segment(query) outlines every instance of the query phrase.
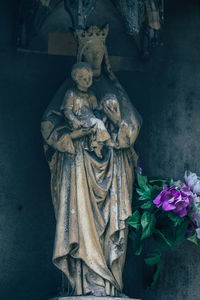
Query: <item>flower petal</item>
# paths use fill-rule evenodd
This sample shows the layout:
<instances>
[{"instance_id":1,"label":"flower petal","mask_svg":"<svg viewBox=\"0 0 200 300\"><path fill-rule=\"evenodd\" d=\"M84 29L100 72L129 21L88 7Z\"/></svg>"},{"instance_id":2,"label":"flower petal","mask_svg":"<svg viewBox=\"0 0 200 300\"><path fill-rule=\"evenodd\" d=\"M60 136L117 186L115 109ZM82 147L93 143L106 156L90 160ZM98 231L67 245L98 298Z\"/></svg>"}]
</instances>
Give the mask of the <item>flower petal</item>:
<instances>
[{"instance_id":1,"label":"flower petal","mask_svg":"<svg viewBox=\"0 0 200 300\"><path fill-rule=\"evenodd\" d=\"M200 238L200 228L198 228L196 229L197 237L199 240Z\"/></svg>"},{"instance_id":2,"label":"flower petal","mask_svg":"<svg viewBox=\"0 0 200 300\"><path fill-rule=\"evenodd\" d=\"M200 195L200 182L198 181L197 181L193 188L193 192L198 195Z\"/></svg>"},{"instance_id":3,"label":"flower petal","mask_svg":"<svg viewBox=\"0 0 200 300\"><path fill-rule=\"evenodd\" d=\"M164 201L162 205L163 210L168 211L173 210L177 207L175 205L171 204L167 201Z\"/></svg>"}]
</instances>

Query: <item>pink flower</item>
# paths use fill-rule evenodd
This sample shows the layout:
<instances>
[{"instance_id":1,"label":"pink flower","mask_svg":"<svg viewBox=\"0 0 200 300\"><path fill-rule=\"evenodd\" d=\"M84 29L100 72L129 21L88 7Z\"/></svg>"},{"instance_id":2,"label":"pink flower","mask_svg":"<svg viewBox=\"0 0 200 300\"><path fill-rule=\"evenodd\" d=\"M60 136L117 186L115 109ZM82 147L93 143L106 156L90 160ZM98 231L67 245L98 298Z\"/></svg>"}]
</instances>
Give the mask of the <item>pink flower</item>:
<instances>
[{"instance_id":1,"label":"pink flower","mask_svg":"<svg viewBox=\"0 0 200 300\"><path fill-rule=\"evenodd\" d=\"M196 173L193 173L189 171L186 171L184 177L186 184L190 187L193 192L194 193L198 195L200 195L200 179L197 175Z\"/></svg>"},{"instance_id":2,"label":"pink flower","mask_svg":"<svg viewBox=\"0 0 200 300\"><path fill-rule=\"evenodd\" d=\"M198 227L200 227L200 197L196 195L193 195L194 203L192 210L191 209L190 217L193 223Z\"/></svg>"}]
</instances>

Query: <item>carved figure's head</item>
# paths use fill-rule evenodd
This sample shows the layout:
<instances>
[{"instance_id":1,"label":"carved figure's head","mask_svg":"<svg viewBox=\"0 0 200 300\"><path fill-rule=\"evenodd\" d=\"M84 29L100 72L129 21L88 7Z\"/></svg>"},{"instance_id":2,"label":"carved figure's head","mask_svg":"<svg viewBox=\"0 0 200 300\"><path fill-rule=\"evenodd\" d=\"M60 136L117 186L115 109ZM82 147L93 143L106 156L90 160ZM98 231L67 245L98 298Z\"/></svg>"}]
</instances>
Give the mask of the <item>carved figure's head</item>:
<instances>
[{"instance_id":1,"label":"carved figure's head","mask_svg":"<svg viewBox=\"0 0 200 300\"><path fill-rule=\"evenodd\" d=\"M83 90L87 90L92 84L92 81L93 73L92 69L88 63L82 62L80 62L73 65L71 74L72 78L76 84L79 89L85 91Z\"/></svg>"},{"instance_id":2,"label":"carved figure's head","mask_svg":"<svg viewBox=\"0 0 200 300\"><path fill-rule=\"evenodd\" d=\"M108 34L109 28L108 24L105 27L101 29L96 26L92 26L89 28L85 30L81 29L75 31L75 35L78 41L78 53L77 58L78 62L83 61L89 63L92 68L94 76L96 77L100 76L102 63L104 56L107 55L107 52L105 44L106 38Z\"/></svg>"}]
</instances>

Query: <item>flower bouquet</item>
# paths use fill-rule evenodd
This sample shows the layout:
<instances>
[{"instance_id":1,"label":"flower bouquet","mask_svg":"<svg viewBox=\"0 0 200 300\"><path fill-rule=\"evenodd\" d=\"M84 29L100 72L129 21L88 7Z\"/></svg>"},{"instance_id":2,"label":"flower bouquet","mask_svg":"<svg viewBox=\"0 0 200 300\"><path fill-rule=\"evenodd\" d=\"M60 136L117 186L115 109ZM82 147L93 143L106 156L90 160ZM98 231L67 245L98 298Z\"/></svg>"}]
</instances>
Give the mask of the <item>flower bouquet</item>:
<instances>
[{"instance_id":1,"label":"flower bouquet","mask_svg":"<svg viewBox=\"0 0 200 300\"><path fill-rule=\"evenodd\" d=\"M174 247L185 240L188 240L198 245L198 239L200 239L200 179L195 173L185 172L184 182L180 181L153 179L149 179L141 174L141 170L139 167L136 171L137 182L134 197L133 215L127 221L130 227L130 237L132 241L134 253L136 255L141 255L143 251L146 238L147 239L151 239L151 243L154 247L152 252L147 254L144 259L146 264L149 266L154 266L154 275L151 284L152 287L157 281L160 271L161 251Z\"/></svg>"}]
</instances>

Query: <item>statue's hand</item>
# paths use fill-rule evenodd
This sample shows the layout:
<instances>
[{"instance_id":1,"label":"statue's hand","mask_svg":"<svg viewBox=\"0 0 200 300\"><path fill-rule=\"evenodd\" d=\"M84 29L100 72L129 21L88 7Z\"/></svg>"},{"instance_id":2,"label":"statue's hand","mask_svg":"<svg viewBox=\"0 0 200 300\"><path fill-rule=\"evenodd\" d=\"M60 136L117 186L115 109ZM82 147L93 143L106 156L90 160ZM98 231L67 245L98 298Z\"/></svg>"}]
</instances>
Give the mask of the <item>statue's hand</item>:
<instances>
[{"instance_id":1,"label":"statue's hand","mask_svg":"<svg viewBox=\"0 0 200 300\"><path fill-rule=\"evenodd\" d=\"M118 134L118 140L120 148L127 148L134 144L135 141L137 137L139 131L138 127L133 126L133 124L128 124L124 121L122 121L120 125L120 126Z\"/></svg>"},{"instance_id":2,"label":"statue's hand","mask_svg":"<svg viewBox=\"0 0 200 300\"><path fill-rule=\"evenodd\" d=\"M72 122L73 126L74 129L78 129L82 127L83 123L76 118L74 118Z\"/></svg>"},{"instance_id":3,"label":"statue's hand","mask_svg":"<svg viewBox=\"0 0 200 300\"><path fill-rule=\"evenodd\" d=\"M121 122L121 116L119 104L117 101L111 101L107 100L104 105L104 111L108 118L117 126L119 126Z\"/></svg>"},{"instance_id":4,"label":"statue's hand","mask_svg":"<svg viewBox=\"0 0 200 300\"><path fill-rule=\"evenodd\" d=\"M93 130L93 128L88 128L90 129L86 128L82 128L75 130L73 132L72 131L70 135L72 139L76 139L87 135L91 134Z\"/></svg>"}]
</instances>

